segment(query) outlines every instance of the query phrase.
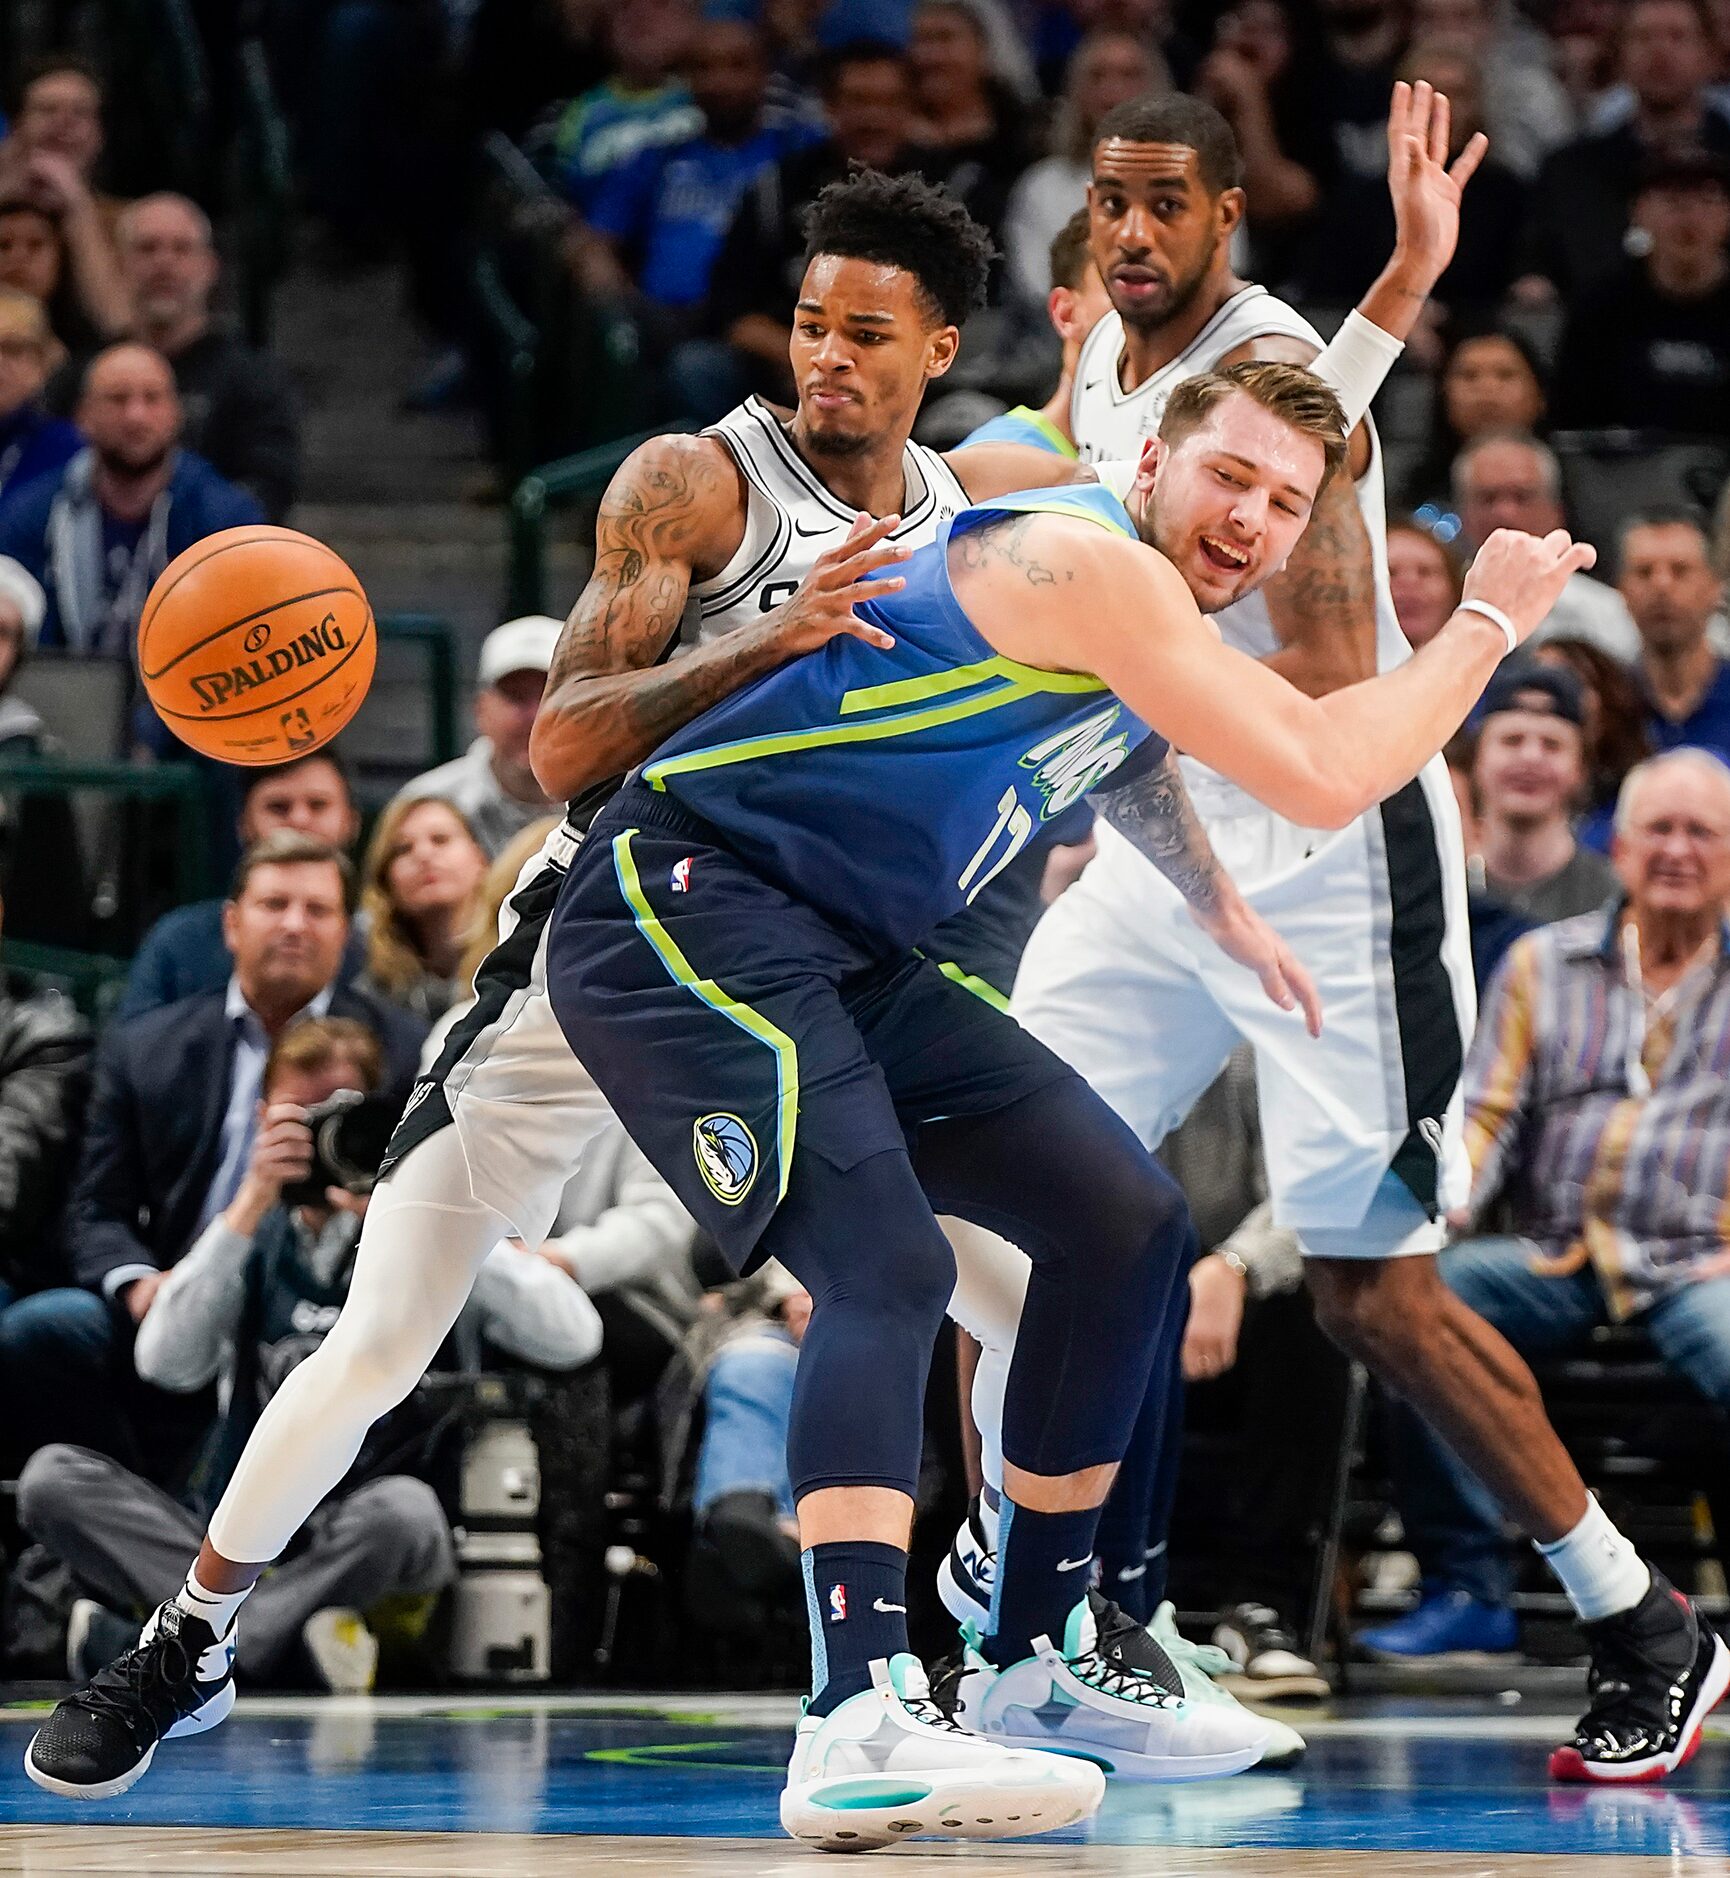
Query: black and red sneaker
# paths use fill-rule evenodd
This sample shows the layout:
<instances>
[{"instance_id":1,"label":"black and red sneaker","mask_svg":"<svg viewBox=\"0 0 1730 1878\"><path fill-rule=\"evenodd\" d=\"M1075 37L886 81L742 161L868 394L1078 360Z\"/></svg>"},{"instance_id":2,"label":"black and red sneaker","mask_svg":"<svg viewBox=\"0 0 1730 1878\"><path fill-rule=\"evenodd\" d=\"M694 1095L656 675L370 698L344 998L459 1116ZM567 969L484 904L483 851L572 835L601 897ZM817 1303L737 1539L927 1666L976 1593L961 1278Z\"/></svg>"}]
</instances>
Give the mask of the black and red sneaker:
<instances>
[{"instance_id":1,"label":"black and red sneaker","mask_svg":"<svg viewBox=\"0 0 1730 1878\"><path fill-rule=\"evenodd\" d=\"M1688 1599L1653 1570L1650 1590L1630 1611L1582 1626L1591 1646L1590 1703L1570 1742L1552 1751L1549 1773L1557 1781L1639 1784L1659 1781L1691 1758L1701 1741L1705 1718L1730 1689L1730 1650Z\"/></svg>"}]
</instances>

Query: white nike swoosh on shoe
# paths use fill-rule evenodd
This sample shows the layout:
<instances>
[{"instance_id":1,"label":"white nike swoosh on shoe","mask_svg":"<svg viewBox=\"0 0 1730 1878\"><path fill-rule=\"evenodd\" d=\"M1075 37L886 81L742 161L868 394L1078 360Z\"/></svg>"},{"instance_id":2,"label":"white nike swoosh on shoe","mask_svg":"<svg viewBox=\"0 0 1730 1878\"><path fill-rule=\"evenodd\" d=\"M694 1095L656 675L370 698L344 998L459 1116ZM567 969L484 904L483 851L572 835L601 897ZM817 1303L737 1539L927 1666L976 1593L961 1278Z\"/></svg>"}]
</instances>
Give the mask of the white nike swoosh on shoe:
<instances>
[{"instance_id":1,"label":"white nike swoosh on shoe","mask_svg":"<svg viewBox=\"0 0 1730 1878\"><path fill-rule=\"evenodd\" d=\"M905 1614L907 1607L903 1604L892 1604L877 1597L873 1606L874 1610L881 1613L896 1613Z\"/></svg>"},{"instance_id":2,"label":"white nike swoosh on shoe","mask_svg":"<svg viewBox=\"0 0 1730 1878\"><path fill-rule=\"evenodd\" d=\"M1076 1570L1090 1563L1093 1555L1091 1553L1079 1558L1071 1560L1061 1560L1057 1562L1055 1569L1060 1572L1066 1572Z\"/></svg>"}]
</instances>

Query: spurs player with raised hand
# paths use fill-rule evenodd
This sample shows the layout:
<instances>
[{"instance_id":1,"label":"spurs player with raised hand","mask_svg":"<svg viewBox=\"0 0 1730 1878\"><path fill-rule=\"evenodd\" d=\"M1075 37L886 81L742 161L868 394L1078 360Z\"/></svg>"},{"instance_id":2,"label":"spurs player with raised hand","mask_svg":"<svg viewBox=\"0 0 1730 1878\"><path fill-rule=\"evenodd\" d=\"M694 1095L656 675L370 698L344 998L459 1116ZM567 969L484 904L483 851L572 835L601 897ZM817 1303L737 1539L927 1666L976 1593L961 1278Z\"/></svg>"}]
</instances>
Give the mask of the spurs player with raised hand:
<instances>
[{"instance_id":1,"label":"spurs player with raised hand","mask_svg":"<svg viewBox=\"0 0 1730 1878\"><path fill-rule=\"evenodd\" d=\"M1527 1365L1439 1282L1440 1212L1462 1200L1469 1179L1459 1129L1458 1077L1475 1013L1457 811L1440 759L1369 814L1331 835L1271 814L1209 769L1183 763L1193 799L1220 860L1313 976L1329 1014L1321 1040L1245 997L1194 936L1182 900L1130 844L1105 827L1095 862L1034 931L1012 999L1016 1016L1084 1075L1151 1147L1180 1119L1242 1038L1254 1045L1274 1219L1300 1233L1318 1316L1331 1335L1410 1401L1455 1448L1547 1557L1586 1628L1593 1649L1590 1710L1550 1763L1559 1780L1659 1779L1686 1758L1730 1677L1730 1658L1692 1606L1648 1567L1588 1493L1549 1424ZM1095 142L1089 196L1095 256L1114 306L1082 348L1071 415L1084 459L1132 458L1155 433L1171 393L1189 377L1247 359L1315 360L1322 341L1294 309L1232 273L1227 245L1245 210L1231 129L1208 105L1178 97L1135 101L1106 115ZM1179 563L1229 642L1319 698L1409 658L1388 593L1380 462L1367 402L1349 397L1352 475L1326 489L1284 572L1258 595L1236 599L1243 551L1234 524L1191 542ZM1376 323L1349 321L1327 351L1358 353L1372 392L1452 251L1462 189L1486 147L1477 137L1449 168L1447 102L1422 85L1396 88L1390 120L1390 178L1399 232L1395 260L1362 305ZM979 1608L989 1575L990 1515L981 1512L958 1536L943 1590L958 1616ZM974 1402L990 1455L1008 1338L982 1359ZM1012 1291L1025 1263L1000 1260L1000 1285ZM1169 1378L1178 1358L1174 1341L1160 1353Z\"/></svg>"}]
</instances>

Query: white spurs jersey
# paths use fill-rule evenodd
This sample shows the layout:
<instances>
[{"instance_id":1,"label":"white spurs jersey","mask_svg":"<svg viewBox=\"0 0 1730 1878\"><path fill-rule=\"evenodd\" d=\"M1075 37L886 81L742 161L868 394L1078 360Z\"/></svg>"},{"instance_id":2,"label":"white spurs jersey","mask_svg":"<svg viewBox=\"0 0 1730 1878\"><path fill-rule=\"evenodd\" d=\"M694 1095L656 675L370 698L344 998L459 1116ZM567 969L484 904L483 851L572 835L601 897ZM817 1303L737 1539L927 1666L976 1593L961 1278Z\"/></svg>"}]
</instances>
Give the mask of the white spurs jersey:
<instances>
[{"instance_id":1,"label":"white spurs jersey","mask_svg":"<svg viewBox=\"0 0 1730 1878\"><path fill-rule=\"evenodd\" d=\"M1129 393L1121 389L1119 373L1123 350L1122 318L1113 311L1099 321L1082 347L1075 374L1071 416L1081 458L1088 462L1137 459L1145 441L1156 433L1170 395L1182 381L1213 368L1221 358L1255 338L1270 334L1294 337L1321 347L1321 335L1293 308L1258 285L1248 285L1227 301L1183 352ZM1372 546L1375 577L1378 670L1387 670L1410 655L1393 607L1386 566L1385 505L1380 451L1371 425L1372 460L1354 487ZM1224 640L1258 659L1278 649L1264 597L1258 592L1215 615Z\"/></svg>"},{"instance_id":2,"label":"white spurs jersey","mask_svg":"<svg viewBox=\"0 0 1730 1878\"><path fill-rule=\"evenodd\" d=\"M771 409L753 396L702 433L721 442L737 464L747 490L745 529L739 549L714 577L691 585L698 618L686 622L686 637L699 645L755 620L787 601L806 577L818 555L839 544L858 513L830 493L798 453ZM889 539L914 549L933 541L940 525L969 504L968 496L940 454L909 440L904 449L905 498L901 523Z\"/></svg>"}]
</instances>

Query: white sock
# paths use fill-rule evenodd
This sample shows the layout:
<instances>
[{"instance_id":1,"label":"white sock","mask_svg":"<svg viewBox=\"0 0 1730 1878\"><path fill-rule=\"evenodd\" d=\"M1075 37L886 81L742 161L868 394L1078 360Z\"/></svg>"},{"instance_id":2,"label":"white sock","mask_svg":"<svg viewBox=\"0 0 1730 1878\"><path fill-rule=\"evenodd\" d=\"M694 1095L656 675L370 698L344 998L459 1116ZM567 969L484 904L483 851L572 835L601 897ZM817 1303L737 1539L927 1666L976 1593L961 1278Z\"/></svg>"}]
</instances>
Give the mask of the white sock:
<instances>
[{"instance_id":1,"label":"white sock","mask_svg":"<svg viewBox=\"0 0 1730 1878\"><path fill-rule=\"evenodd\" d=\"M233 1624L239 1608L249 1593L250 1587L233 1593L221 1593L209 1590L197 1579L196 1566L189 1573L184 1585L174 1600L183 1611L206 1622L219 1639L224 1638Z\"/></svg>"},{"instance_id":2,"label":"white sock","mask_svg":"<svg viewBox=\"0 0 1730 1878\"><path fill-rule=\"evenodd\" d=\"M1592 1622L1632 1609L1644 1597L1652 1582L1650 1570L1624 1535L1611 1522L1594 1496L1588 1496L1587 1511L1575 1528L1557 1542L1536 1545L1561 1584L1581 1621Z\"/></svg>"}]
</instances>

